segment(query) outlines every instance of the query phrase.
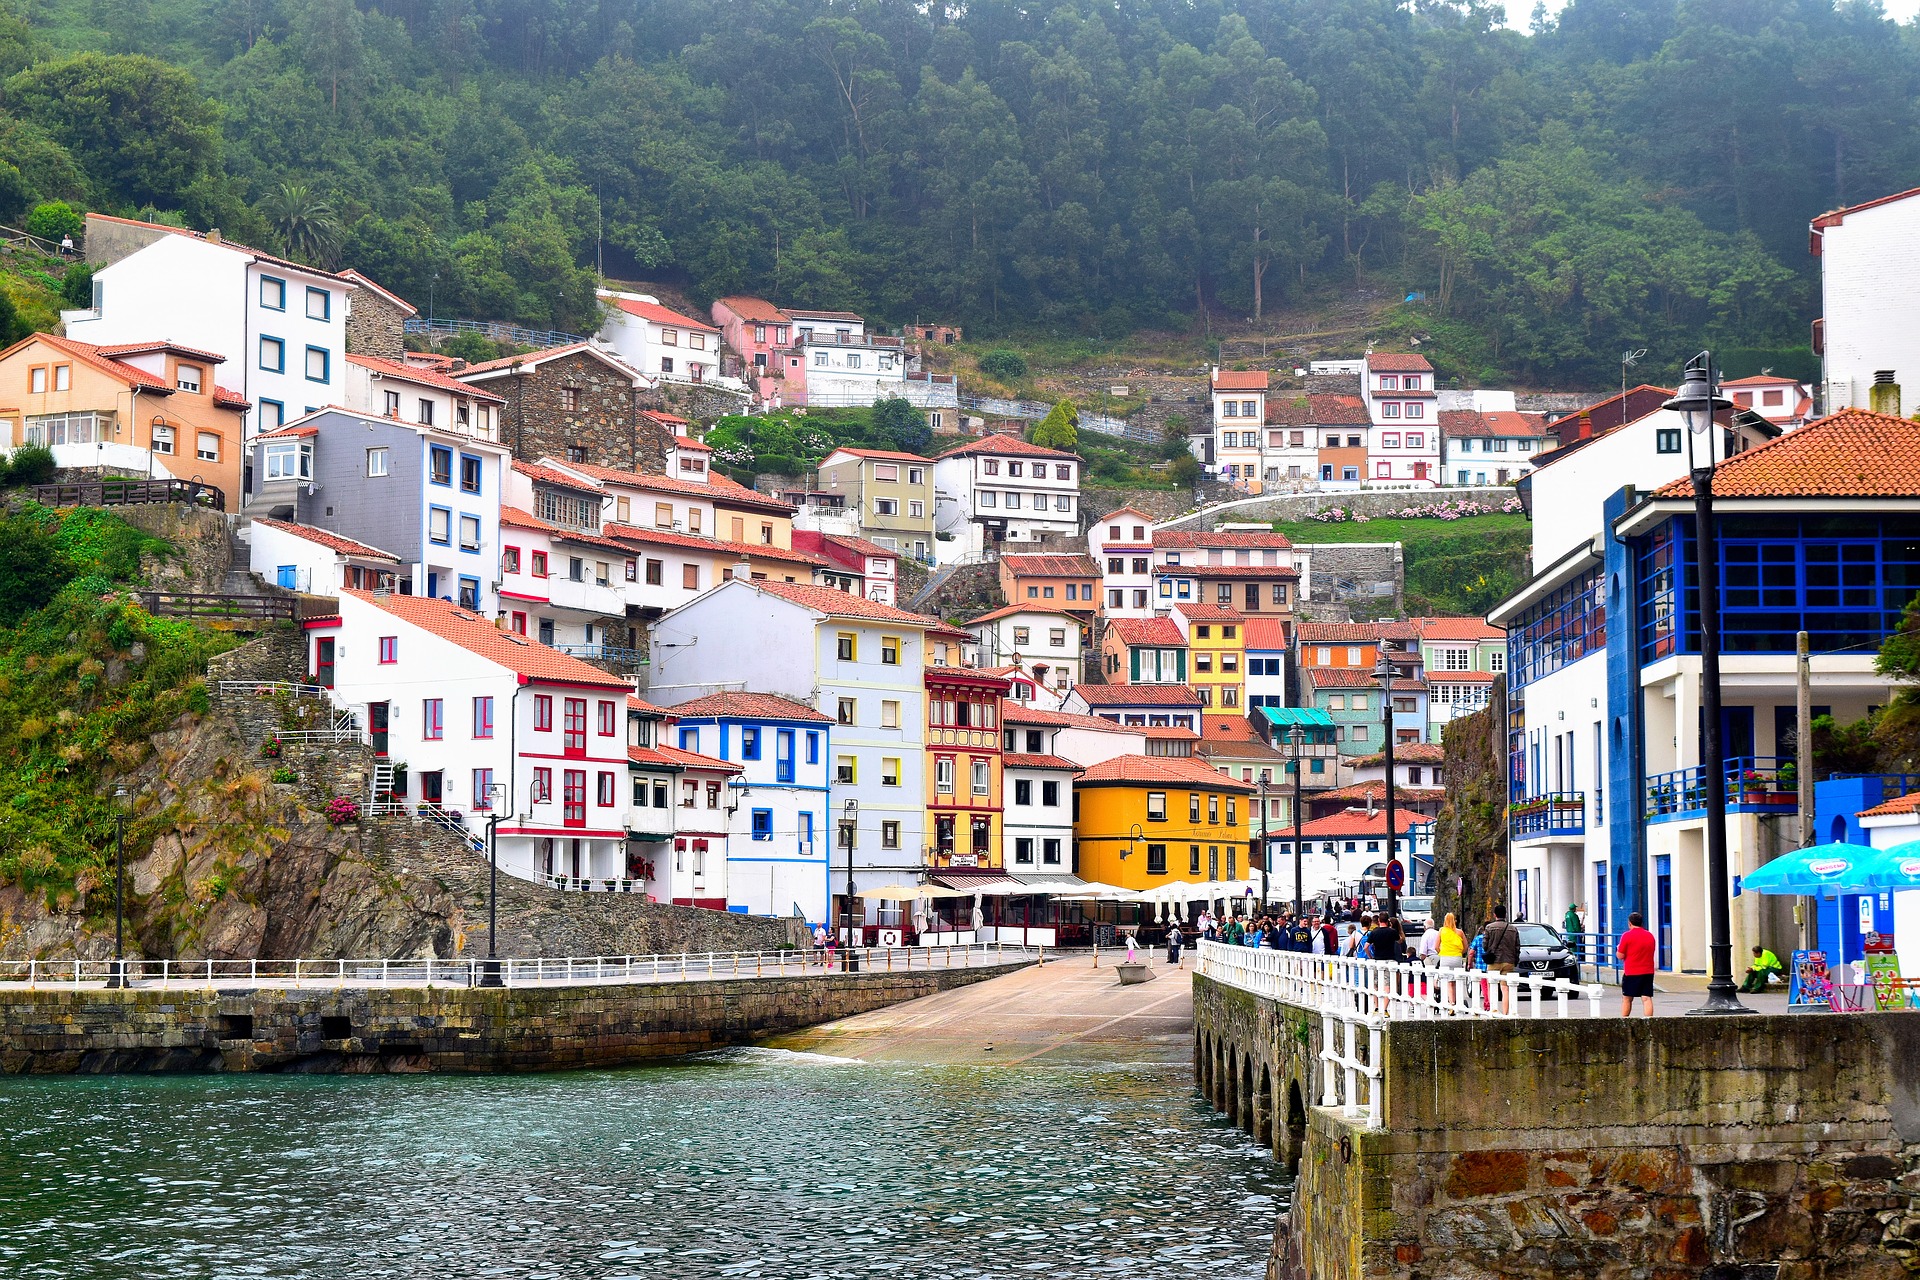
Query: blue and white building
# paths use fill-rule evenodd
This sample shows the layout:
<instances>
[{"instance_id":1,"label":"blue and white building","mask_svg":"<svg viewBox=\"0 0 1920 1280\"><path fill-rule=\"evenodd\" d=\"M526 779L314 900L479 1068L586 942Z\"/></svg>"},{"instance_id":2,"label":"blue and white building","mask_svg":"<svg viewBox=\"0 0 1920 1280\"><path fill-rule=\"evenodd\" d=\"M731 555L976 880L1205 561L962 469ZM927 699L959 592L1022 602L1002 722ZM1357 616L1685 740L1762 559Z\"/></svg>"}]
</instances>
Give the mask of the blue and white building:
<instances>
[{"instance_id":1,"label":"blue and white building","mask_svg":"<svg viewBox=\"0 0 1920 1280\"><path fill-rule=\"evenodd\" d=\"M1774 428L1744 414L1692 442L1713 452L1720 547L1723 760L1702 760L1697 564L1684 423L1664 409L1549 454L1524 485L1536 515L1535 580L1488 616L1508 629L1510 903L1518 917L1555 922L1571 902L1584 905L1589 931L1618 934L1629 910L1643 911L1659 942L1662 969L1705 971L1708 961L1704 788L1708 767L1725 772L1735 954L1758 942L1778 950L1802 943L1789 901L1738 894L1739 878L1800 842L1794 756L1796 632L1810 633L1814 713L1852 721L1889 701L1890 682L1873 671L1876 649L1920 584L1920 512L1914 512L1920 425L1862 412L1842 413L1774 440ZM1576 537L1581 512L1591 523Z\"/></svg>"}]
</instances>

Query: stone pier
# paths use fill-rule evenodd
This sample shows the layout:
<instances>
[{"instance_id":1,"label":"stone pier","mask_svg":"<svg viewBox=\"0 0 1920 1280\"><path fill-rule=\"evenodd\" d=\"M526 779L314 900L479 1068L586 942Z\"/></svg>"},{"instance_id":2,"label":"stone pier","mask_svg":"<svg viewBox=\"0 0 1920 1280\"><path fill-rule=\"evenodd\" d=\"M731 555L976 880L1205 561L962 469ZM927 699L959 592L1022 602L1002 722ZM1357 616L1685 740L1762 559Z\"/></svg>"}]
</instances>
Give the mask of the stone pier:
<instances>
[{"instance_id":1,"label":"stone pier","mask_svg":"<svg viewBox=\"0 0 1920 1280\"><path fill-rule=\"evenodd\" d=\"M1194 1071L1204 1095L1298 1173L1292 1210L1278 1223L1269 1280L1481 1280L1564 1277L1634 1280L1893 1280L1920 1275L1920 1014L1762 1015L1734 1018L1400 1020L1382 1036L1383 1113L1378 1129L1317 1104L1320 1016L1196 976Z\"/></svg>"},{"instance_id":2,"label":"stone pier","mask_svg":"<svg viewBox=\"0 0 1920 1280\"><path fill-rule=\"evenodd\" d=\"M615 1066L743 1043L946 991L1023 969L1023 962L965 968L689 981L502 988L434 987L140 989L11 989L0 995L0 1073L210 1072L515 1072Z\"/></svg>"}]
</instances>

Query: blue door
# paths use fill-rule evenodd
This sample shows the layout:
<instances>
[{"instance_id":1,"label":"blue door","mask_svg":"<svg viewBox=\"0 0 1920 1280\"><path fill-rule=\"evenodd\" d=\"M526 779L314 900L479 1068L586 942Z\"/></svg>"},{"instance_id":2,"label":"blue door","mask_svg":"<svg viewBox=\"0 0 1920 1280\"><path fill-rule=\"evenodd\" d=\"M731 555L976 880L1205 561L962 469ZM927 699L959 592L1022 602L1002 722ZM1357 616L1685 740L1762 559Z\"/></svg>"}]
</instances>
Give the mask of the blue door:
<instances>
[{"instance_id":1,"label":"blue door","mask_svg":"<svg viewBox=\"0 0 1920 1280\"><path fill-rule=\"evenodd\" d=\"M435 599L439 598L437 573L431 571L427 574L426 583L426 594L428 598Z\"/></svg>"},{"instance_id":2,"label":"blue door","mask_svg":"<svg viewBox=\"0 0 1920 1280\"><path fill-rule=\"evenodd\" d=\"M293 565L279 565L277 569L277 585L283 589L292 590L297 590L297 567Z\"/></svg>"},{"instance_id":3,"label":"blue door","mask_svg":"<svg viewBox=\"0 0 1920 1280\"><path fill-rule=\"evenodd\" d=\"M1671 858L1663 855L1655 857L1656 905L1656 916L1658 947L1658 968L1665 970L1671 968L1671 941L1672 925Z\"/></svg>"}]
</instances>

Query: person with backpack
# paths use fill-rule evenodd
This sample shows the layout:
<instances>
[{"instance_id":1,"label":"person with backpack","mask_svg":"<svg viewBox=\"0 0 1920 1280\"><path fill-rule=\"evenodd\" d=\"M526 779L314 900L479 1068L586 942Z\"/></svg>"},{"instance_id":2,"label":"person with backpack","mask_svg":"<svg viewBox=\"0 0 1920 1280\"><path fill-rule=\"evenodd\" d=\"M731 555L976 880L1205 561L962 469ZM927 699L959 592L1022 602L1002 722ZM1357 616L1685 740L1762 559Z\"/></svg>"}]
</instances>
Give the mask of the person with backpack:
<instances>
[{"instance_id":1,"label":"person with backpack","mask_svg":"<svg viewBox=\"0 0 1920 1280\"><path fill-rule=\"evenodd\" d=\"M1483 930L1484 948L1490 973L1511 974L1516 973L1520 959L1521 947L1519 931L1506 918L1506 907L1497 905L1492 908L1492 917ZM1510 1012L1511 985L1503 982L1500 986L1502 1015Z\"/></svg>"}]
</instances>

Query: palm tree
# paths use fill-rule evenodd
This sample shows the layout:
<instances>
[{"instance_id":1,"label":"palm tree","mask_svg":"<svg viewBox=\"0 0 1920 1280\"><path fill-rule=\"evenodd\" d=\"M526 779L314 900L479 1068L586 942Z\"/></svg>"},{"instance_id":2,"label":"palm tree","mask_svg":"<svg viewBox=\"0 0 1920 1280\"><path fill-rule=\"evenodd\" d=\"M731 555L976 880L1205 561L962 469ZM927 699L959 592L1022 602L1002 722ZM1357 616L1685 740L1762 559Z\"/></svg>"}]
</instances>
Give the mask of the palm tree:
<instances>
[{"instance_id":1,"label":"palm tree","mask_svg":"<svg viewBox=\"0 0 1920 1280\"><path fill-rule=\"evenodd\" d=\"M338 249L341 230L337 217L329 204L304 185L283 183L262 200L259 210L279 232L290 255L316 266L330 266Z\"/></svg>"}]
</instances>

